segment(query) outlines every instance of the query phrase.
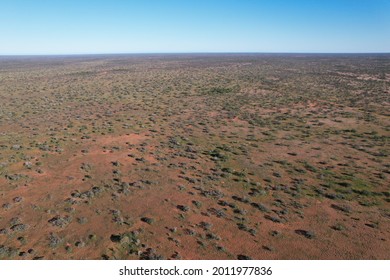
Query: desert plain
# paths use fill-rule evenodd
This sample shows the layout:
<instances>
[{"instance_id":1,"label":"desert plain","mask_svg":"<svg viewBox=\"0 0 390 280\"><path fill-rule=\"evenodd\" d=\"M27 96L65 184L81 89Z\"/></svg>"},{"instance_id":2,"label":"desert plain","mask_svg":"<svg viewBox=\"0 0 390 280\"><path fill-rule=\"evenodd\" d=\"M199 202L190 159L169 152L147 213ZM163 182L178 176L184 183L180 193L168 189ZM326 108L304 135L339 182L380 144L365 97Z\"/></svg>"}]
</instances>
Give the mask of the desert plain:
<instances>
[{"instance_id":1,"label":"desert plain","mask_svg":"<svg viewBox=\"0 0 390 280\"><path fill-rule=\"evenodd\" d=\"M158 54L152 55L120 55L0 57L0 259L318 259L390 259L390 55L294 54Z\"/></svg>"}]
</instances>

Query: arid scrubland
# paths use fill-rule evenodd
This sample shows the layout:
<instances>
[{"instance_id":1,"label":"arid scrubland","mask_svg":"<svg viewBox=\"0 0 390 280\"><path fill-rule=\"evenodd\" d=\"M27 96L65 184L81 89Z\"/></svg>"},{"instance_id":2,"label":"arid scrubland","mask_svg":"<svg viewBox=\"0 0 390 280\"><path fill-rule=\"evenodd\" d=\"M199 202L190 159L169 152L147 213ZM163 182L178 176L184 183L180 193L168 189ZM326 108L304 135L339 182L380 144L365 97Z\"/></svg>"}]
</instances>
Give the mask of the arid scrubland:
<instances>
[{"instance_id":1,"label":"arid scrubland","mask_svg":"<svg viewBox=\"0 0 390 280\"><path fill-rule=\"evenodd\" d=\"M390 259L390 55L241 55L164 55L44 57L0 57L0 259Z\"/></svg>"}]
</instances>

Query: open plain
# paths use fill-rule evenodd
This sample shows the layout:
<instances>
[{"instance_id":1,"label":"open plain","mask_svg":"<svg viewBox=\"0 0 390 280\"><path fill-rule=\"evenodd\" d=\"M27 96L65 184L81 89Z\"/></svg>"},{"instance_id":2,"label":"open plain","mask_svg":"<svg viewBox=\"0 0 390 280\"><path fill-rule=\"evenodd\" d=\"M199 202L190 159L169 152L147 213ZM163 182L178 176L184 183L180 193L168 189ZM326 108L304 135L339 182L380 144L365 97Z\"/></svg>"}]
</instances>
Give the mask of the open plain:
<instances>
[{"instance_id":1,"label":"open plain","mask_svg":"<svg viewBox=\"0 0 390 280\"><path fill-rule=\"evenodd\" d=\"M218 54L144 55L0 57L0 259L390 259L390 55Z\"/></svg>"}]
</instances>

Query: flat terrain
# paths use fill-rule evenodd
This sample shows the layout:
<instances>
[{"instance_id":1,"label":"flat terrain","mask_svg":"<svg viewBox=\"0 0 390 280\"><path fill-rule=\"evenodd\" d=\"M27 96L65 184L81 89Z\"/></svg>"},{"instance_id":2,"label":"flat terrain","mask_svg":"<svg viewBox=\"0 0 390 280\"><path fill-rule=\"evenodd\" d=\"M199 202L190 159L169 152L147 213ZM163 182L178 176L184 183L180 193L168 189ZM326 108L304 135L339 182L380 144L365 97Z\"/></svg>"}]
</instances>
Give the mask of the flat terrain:
<instances>
[{"instance_id":1,"label":"flat terrain","mask_svg":"<svg viewBox=\"0 0 390 280\"><path fill-rule=\"evenodd\" d=\"M165 55L38 57L0 57L0 259L358 259L390 259L390 55L227 55Z\"/></svg>"}]
</instances>

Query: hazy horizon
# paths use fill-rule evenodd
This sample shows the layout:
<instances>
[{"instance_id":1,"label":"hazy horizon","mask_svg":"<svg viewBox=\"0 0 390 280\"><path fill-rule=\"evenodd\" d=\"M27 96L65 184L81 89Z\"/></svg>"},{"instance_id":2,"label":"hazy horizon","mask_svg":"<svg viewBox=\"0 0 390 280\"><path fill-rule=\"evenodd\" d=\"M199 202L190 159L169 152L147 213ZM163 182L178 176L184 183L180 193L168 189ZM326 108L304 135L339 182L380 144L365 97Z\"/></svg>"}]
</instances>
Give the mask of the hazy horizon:
<instances>
[{"instance_id":1,"label":"hazy horizon","mask_svg":"<svg viewBox=\"0 0 390 280\"><path fill-rule=\"evenodd\" d=\"M51 57L74 56L126 56L149 55L153 56L166 55L390 55L390 51L388 52L138 52L116 53L115 52L109 53L69 53L35 54L0 54L0 57L44 57L46 56Z\"/></svg>"}]
</instances>

